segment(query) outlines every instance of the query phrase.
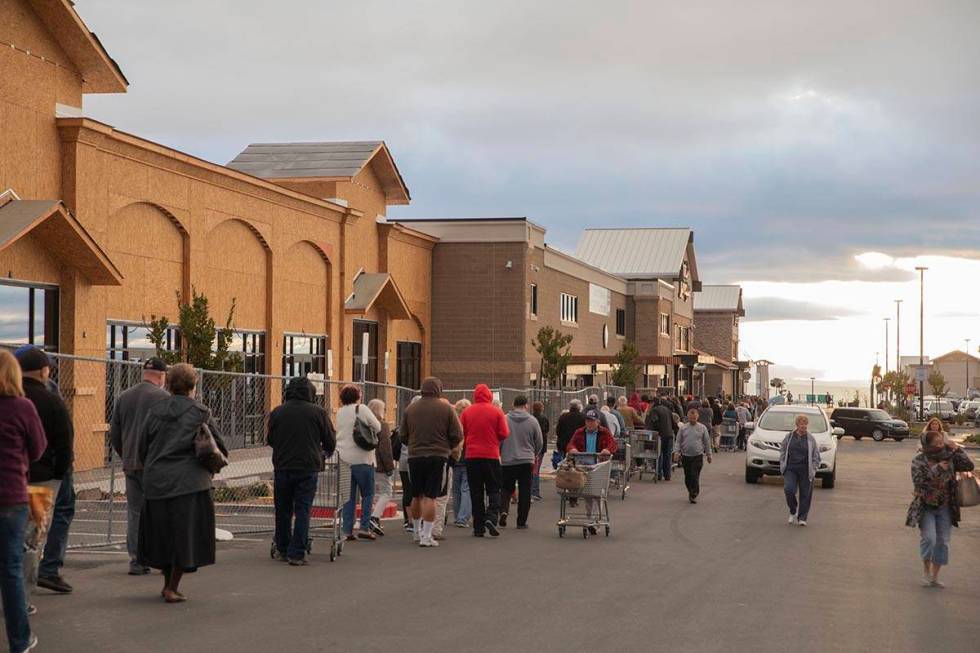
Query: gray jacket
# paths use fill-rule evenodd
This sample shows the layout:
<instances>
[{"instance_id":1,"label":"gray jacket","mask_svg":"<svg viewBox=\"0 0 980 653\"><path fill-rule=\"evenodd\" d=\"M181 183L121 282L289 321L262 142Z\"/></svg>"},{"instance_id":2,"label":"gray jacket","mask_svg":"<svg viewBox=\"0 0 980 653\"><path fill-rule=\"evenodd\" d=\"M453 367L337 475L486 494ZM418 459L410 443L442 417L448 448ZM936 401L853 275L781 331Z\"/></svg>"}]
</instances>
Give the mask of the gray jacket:
<instances>
[{"instance_id":1,"label":"gray jacket","mask_svg":"<svg viewBox=\"0 0 980 653\"><path fill-rule=\"evenodd\" d=\"M137 441L150 408L154 405L170 397L167 391L147 381L143 381L121 393L116 402L111 419L109 433L112 448L120 458L125 472L136 472L142 470L143 466L138 456Z\"/></svg>"},{"instance_id":2,"label":"gray jacket","mask_svg":"<svg viewBox=\"0 0 980 653\"><path fill-rule=\"evenodd\" d=\"M510 432L510 436L501 443L500 451L501 457L501 465L506 466L530 463L534 463L537 452L541 450L543 443L543 437L540 426L536 418L525 410L512 410L506 415Z\"/></svg>"},{"instance_id":3,"label":"gray jacket","mask_svg":"<svg viewBox=\"0 0 980 653\"><path fill-rule=\"evenodd\" d=\"M686 421L680 428L677 436L674 441L673 452L679 453L683 456L692 457L706 455L711 456L711 444L709 431L703 424L699 422L692 425Z\"/></svg>"},{"instance_id":4,"label":"gray jacket","mask_svg":"<svg viewBox=\"0 0 980 653\"><path fill-rule=\"evenodd\" d=\"M808 432L806 433L808 448L808 466L809 478L811 482L815 479L816 472L820 465L821 460L818 446L814 436ZM781 474L785 474L787 463L790 438L794 436L794 432L792 430L783 440L780 447L780 470Z\"/></svg>"}]
</instances>

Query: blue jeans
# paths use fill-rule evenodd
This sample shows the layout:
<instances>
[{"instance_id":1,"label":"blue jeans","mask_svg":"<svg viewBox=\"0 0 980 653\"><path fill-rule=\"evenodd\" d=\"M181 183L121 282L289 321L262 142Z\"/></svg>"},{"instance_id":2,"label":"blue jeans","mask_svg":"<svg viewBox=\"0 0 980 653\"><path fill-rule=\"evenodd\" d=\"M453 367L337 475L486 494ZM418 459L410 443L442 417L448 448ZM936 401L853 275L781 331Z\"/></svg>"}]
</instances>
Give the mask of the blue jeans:
<instances>
[{"instance_id":1,"label":"blue jeans","mask_svg":"<svg viewBox=\"0 0 980 653\"><path fill-rule=\"evenodd\" d=\"M75 514L75 503L76 497L73 485L72 470L68 469L63 478L55 502L52 520L49 530L41 564L39 568L39 577L51 577L58 576L63 566L69 539L69 530Z\"/></svg>"},{"instance_id":2,"label":"blue jeans","mask_svg":"<svg viewBox=\"0 0 980 653\"><path fill-rule=\"evenodd\" d=\"M784 475L784 490L789 511L801 521L806 521L811 504L813 485L809 475L809 467L805 464L801 466L787 466ZM797 501L797 492L800 497Z\"/></svg>"},{"instance_id":3,"label":"blue jeans","mask_svg":"<svg viewBox=\"0 0 980 653\"><path fill-rule=\"evenodd\" d=\"M673 437L660 437L660 450L657 467L659 477L666 480L671 479L672 462Z\"/></svg>"},{"instance_id":4,"label":"blue jeans","mask_svg":"<svg viewBox=\"0 0 980 653\"><path fill-rule=\"evenodd\" d=\"M370 521L375 482L374 483L375 466L368 464L356 464L350 466L351 483L350 496L343 508L343 530L346 535L352 534L355 518L355 507L359 491L361 496L361 507L360 528L364 531L370 531Z\"/></svg>"},{"instance_id":5,"label":"blue jeans","mask_svg":"<svg viewBox=\"0 0 980 653\"><path fill-rule=\"evenodd\" d=\"M458 524L467 524L472 516L472 503L469 488L466 466L457 464L453 466L453 506L454 522Z\"/></svg>"},{"instance_id":6,"label":"blue jeans","mask_svg":"<svg viewBox=\"0 0 980 653\"><path fill-rule=\"evenodd\" d=\"M27 648L31 635L27 612L27 601L25 592L23 571L24 539L28 512L27 503L0 508L0 595L2 599L7 636L11 651L21 651Z\"/></svg>"},{"instance_id":7,"label":"blue jeans","mask_svg":"<svg viewBox=\"0 0 980 653\"><path fill-rule=\"evenodd\" d=\"M948 564L949 556L949 546L952 526L950 510L949 506L941 506L937 508L923 507L922 516L920 522L920 557L925 561L929 561L935 564L943 566Z\"/></svg>"},{"instance_id":8,"label":"blue jeans","mask_svg":"<svg viewBox=\"0 0 980 653\"><path fill-rule=\"evenodd\" d=\"M277 551L291 560L302 560L305 556L309 531L311 507L316 493L318 477L317 473L280 470L274 472L275 532L275 543Z\"/></svg>"}]
</instances>

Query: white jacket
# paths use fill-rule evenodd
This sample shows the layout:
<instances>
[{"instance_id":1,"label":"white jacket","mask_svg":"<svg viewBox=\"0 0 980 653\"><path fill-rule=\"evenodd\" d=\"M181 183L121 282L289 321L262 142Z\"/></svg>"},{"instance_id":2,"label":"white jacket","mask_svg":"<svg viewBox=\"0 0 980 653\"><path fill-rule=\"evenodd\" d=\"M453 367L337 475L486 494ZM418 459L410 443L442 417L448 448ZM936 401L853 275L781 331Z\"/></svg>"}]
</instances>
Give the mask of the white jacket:
<instances>
[{"instance_id":1,"label":"white jacket","mask_svg":"<svg viewBox=\"0 0 980 653\"><path fill-rule=\"evenodd\" d=\"M342 406L336 413L336 424L337 438L336 449L341 460L350 465L361 464L375 465L375 452L362 449L354 442L353 433L355 421L355 408L360 419L367 424L375 433L379 433L381 429L381 423L367 406L358 403Z\"/></svg>"}]
</instances>

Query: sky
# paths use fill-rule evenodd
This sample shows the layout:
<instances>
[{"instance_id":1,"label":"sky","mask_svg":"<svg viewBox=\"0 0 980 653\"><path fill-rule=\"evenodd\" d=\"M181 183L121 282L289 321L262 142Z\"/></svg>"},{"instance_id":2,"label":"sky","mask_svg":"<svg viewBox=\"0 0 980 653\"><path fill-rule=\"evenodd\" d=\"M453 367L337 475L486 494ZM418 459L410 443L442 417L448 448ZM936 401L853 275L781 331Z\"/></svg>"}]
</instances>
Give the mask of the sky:
<instances>
[{"instance_id":1,"label":"sky","mask_svg":"<svg viewBox=\"0 0 980 653\"><path fill-rule=\"evenodd\" d=\"M884 347L884 316L894 316L894 299L903 298L903 353L917 353L918 282L911 268L927 261L926 354L936 355L980 338L980 307L975 289L980 271L980 120L980 38L980 2L962 1L819 2L769 1L662 2L480 1L360 2L129 0L76 0L77 9L132 82L127 95L85 97L86 115L221 164L252 142L385 139L413 195L410 207L392 207L390 217L526 216L546 227L550 244L573 251L582 226L687 226L692 228L703 282L743 284L747 316L742 328L743 356L772 359L782 375L863 380Z\"/></svg>"}]
</instances>

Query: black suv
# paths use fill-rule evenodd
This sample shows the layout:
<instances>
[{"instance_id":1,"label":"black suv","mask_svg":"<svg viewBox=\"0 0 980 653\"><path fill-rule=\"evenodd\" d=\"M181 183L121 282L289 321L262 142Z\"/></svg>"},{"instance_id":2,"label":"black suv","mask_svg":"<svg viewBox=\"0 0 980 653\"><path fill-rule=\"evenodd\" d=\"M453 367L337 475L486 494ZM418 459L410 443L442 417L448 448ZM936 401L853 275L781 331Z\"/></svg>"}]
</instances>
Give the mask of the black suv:
<instances>
[{"instance_id":1,"label":"black suv","mask_svg":"<svg viewBox=\"0 0 980 653\"><path fill-rule=\"evenodd\" d=\"M846 435L853 436L857 441L867 435L879 442L887 438L891 438L897 441L901 441L909 437L910 432L908 424L902 420L894 419L885 410L870 408L837 408L832 413L830 417L832 425L843 429Z\"/></svg>"}]
</instances>

